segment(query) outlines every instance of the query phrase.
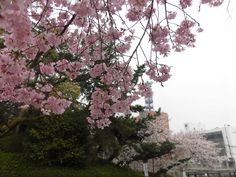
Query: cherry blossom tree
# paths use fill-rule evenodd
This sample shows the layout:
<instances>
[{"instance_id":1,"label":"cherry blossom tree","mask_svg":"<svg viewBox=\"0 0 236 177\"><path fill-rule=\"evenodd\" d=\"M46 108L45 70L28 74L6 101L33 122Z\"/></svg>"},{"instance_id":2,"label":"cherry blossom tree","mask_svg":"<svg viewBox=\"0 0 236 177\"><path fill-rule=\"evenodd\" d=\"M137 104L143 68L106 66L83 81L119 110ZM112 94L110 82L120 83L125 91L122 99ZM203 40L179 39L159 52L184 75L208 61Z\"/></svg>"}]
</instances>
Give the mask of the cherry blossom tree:
<instances>
[{"instance_id":1,"label":"cherry blossom tree","mask_svg":"<svg viewBox=\"0 0 236 177\"><path fill-rule=\"evenodd\" d=\"M175 158L179 156L185 157L186 158L190 158L190 160L188 163L189 167L193 166L196 167L207 167L216 168L221 166L223 161L225 160L225 156L220 156L220 153L221 149L217 147L217 144L213 142L208 140L202 135L198 132L194 131L189 131L191 132L184 132L186 133L181 132L173 135L173 140L176 144L176 152L174 156Z\"/></svg>"},{"instance_id":2,"label":"cherry blossom tree","mask_svg":"<svg viewBox=\"0 0 236 177\"><path fill-rule=\"evenodd\" d=\"M122 161L132 162L131 167L141 170L142 169L141 164L143 165L143 169L145 176L149 176L150 167L153 167L152 172L155 172L156 175L160 175L165 174L171 170L182 167L186 167L191 168L191 167L208 168L217 168L221 166L226 157L220 155L221 149L217 147L216 143L206 140L206 138L198 132L195 131L191 132L180 132L173 135L169 130L164 127L160 119L159 120L157 116L156 119L146 121L147 129L143 129L146 135L142 142L139 141L138 148L133 148L125 149L124 153L120 156Z\"/></svg>"},{"instance_id":3,"label":"cherry blossom tree","mask_svg":"<svg viewBox=\"0 0 236 177\"><path fill-rule=\"evenodd\" d=\"M157 163L162 164L159 171L167 171L173 168L180 166L186 166L187 163L187 168L192 168L190 167L199 168L217 168L221 167L222 164L225 159L225 157L220 155L221 148L217 148L217 144L213 142L207 140L198 132L181 132L176 134L172 135L172 142L174 142L176 146L176 147L168 157L162 157L161 159L157 159ZM165 163L161 163L164 162L165 160Z\"/></svg>"},{"instance_id":4,"label":"cherry blossom tree","mask_svg":"<svg viewBox=\"0 0 236 177\"><path fill-rule=\"evenodd\" d=\"M226 158L224 156L220 156L220 153L221 149L217 147L217 144L213 142L209 141L202 135L198 132L194 131L190 131L188 132L181 132L174 134L169 134L170 136L168 137L169 141L170 141L175 144L175 148L169 153L164 155L159 158L155 158L154 163L157 169L156 172L158 174L165 173L177 167L185 167L187 164L187 169L192 167L197 168L197 167L202 168L220 168L223 162Z\"/></svg>"},{"instance_id":5,"label":"cherry blossom tree","mask_svg":"<svg viewBox=\"0 0 236 177\"><path fill-rule=\"evenodd\" d=\"M194 47L195 35L202 30L199 23L186 11L193 6L193 0L170 1L166 0L118 0L114 1L90 0L71 1L63 0L0 0L1 47L0 52L0 102L5 103L9 102L19 106L30 107L39 110L45 115L62 114L69 107L78 101L78 99L71 99L58 88L60 84L66 83L75 84L81 87L82 93L80 97L89 108L90 114L87 118L88 122L100 128L109 126L113 115L119 113L130 114L130 105L136 100L150 93L148 88L142 76L146 74L150 79L162 84L170 78L170 67L157 61L159 57L165 57L174 51L180 52L189 47ZM201 0L199 5L219 6L224 0ZM89 91L83 90L85 85L89 87ZM8 129L1 129L2 133ZM137 73L142 69L142 74Z\"/></svg>"}]
</instances>

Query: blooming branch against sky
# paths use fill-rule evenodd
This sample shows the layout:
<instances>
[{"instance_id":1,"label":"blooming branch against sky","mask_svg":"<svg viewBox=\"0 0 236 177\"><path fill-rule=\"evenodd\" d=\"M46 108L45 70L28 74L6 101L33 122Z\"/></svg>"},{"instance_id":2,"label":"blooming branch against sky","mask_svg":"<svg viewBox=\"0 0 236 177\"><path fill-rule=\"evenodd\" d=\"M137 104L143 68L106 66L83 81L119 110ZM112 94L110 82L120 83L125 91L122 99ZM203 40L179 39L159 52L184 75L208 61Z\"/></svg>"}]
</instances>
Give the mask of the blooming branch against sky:
<instances>
[{"instance_id":1,"label":"blooming branch against sky","mask_svg":"<svg viewBox=\"0 0 236 177\"><path fill-rule=\"evenodd\" d=\"M162 107L163 111L169 113L171 129L177 131L184 128L184 123L201 123L207 129L224 126L226 123L236 127L236 111L235 107L236 103L236 54L235 50L236 28L236 2L231 0L227 11L228 1L225 1L221 7L209 9L202 6L200 12L193 15L197 18L202 18L201 25L204 30L204 32L197 36L196 48L186 50L184 53L172 53L167 59L163 59L166 63L172 66L171 79L164 84L164 88L158 86L154 84L154 103L155 107Z\"/></svg>"},{"instance_id":2,"label":"blooming branch against sky","mask_svg":"<svg viewBox=\"0 0 236 177\"><path fill-rule=\"evenodd\" d=\"M224 0L203 0L199 1L185 0L168 1L164 0L121 0L117 1L83 0L74 3L64 0L41 0L37 1L25 0L16 0L12 1L2 0L0 4L0 20L2 43L0 51L0 102L9 102L31 106L35 109L41 110L45 115L62 114L71 106L78 103L62 94L57 87L65 82L82 86L81 95L86 101L90 114L87 118L88 122L102 128L109 126L113 117L118 113L125 115L130 114L130 105L135 101L150 93L145 87L145 76L161 85L170 78L170 67L159 59L163 57L167 58L172 53L184 51L195 46L196 37L202 30L199 22L206 17L195 18L193 13L198 11L198 6L219 7ZM135 61L135 67L131 63Z\"/></svg>"}]
</instances>

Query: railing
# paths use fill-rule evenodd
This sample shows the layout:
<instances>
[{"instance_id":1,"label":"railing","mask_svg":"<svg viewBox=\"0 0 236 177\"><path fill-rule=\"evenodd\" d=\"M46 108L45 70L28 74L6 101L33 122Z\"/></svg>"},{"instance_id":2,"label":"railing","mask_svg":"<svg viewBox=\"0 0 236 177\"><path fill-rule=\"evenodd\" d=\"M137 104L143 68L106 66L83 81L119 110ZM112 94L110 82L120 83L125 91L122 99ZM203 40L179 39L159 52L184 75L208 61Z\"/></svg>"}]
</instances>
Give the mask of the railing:
<instances>
[{"instance_id":1,"label":"railing","mask_svg":"<svg viewBox=\"0 0 236 177\"><path fill-rule=\"evenodd\" d=\"M214 169L189 169L185 171L186 176L189 177L236 177L236 169L216 169L218 170Z\"/></svg>"}]
</instances>

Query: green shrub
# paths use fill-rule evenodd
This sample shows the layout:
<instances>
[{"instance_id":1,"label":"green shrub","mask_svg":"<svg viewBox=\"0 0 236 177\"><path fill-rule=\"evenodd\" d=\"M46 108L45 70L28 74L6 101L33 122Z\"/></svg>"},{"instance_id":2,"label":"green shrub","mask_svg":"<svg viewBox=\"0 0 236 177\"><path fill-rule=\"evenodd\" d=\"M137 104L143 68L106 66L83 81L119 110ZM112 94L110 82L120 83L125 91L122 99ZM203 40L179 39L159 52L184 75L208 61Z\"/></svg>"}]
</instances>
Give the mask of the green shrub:
<instances>
[{"instance_id":1,"label":"green shrub","mask_svg":"<svg viewBox=\"0 0 236 177\"><path fill-rule=\"evenodd\" d=\"M1 138L0 139L0 150L6 152L21 152L22 150L22 135L14 133L12 133L10 134L5 136Z\"/></svg>"},{"instance_id":2,"label":"green shrub","mask_svg":"<svg viewBox=\"0 0 236 177\"><path fill-rule=\"evenodd\" d=\"M38 166L27 161L22 158L22 154L4 153L0 153L0 177L143 177L142 173L135 172L129 169L117 167L111 164L97 164L84 168L75 168L53 167Z\"/></svg>"},{"instance_id":3,"label":"green shrub","mask_svg":"<svg viewBox=\"0 0 236 177\"><path fill-rule=\"evenodd\" d=\"M89 136L89 132L85 117L85 112L81 111L77 111L69 111L61 116L46 117L30 126L27 131L25 136L24 145L24 152L26 156L30 159L41 164L46 165L50 165L77 166L81 166L85 165L88 161L89 149L87 141Z\"/></svg>"}]
</instances>

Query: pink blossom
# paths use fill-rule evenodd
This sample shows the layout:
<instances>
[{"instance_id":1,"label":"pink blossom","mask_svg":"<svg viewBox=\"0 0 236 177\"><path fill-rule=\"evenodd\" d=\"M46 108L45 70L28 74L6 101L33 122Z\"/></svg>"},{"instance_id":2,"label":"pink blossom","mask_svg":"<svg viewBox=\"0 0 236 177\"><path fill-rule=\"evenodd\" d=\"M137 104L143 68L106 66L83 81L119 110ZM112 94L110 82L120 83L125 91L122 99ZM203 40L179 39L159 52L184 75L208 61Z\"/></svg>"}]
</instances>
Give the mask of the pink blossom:
<instances>
[{"instance_id":1,"label":"pink blossom","mask_svg":"<svg viewBox=\"0 0 236 177\"><path fill-rule=\"evenodd\" d=\"M148 97L152 96L153 94L152 90L148 84L146 83L142 83L138 85L139 92L141 96Z\"/></svg>"},{"instance_id":2,"label":"pink blossom","mask_svg":"<svg viewBox=\"0 0 236 177\"><path fill-rule=\"evenodd\" d=\"M90 117L88 117L86 118L89 124L94 124L96 122Z\"/></svg>"},{"instance_id":3,"label":"pink blossom","mask_svg":"<svg viewBox=\"0 0 236 177\"><path fill-rule=\"evenodd\" d=\"M117 51L121 53L126 53L128 50L129 52L129 50L131 47L130 43L122 43L124 44L119 44L116 48Z\"/></svg>"},{"instance_id":4,"label":"pink blossom","mask_svg":"<svg viewBox=\"0 0 236 177\"><path fill-rule=\"evenodd\" d=\"M76 79L77 77L80 73L80 69L81 69L83 65L82 66L81 62L69 62L68 60L64 59L59 61L55 64L55 67L58 71L63 73L67 76L72 80Z\"/></svg>"},{"instance_id":5,"label":"pink blossom","mask_svg":"<svg viewBox=\"0 0 236 177\"><path fill-rule=\"evenodd\" d=\"M170 45L168 44L168 40L167 38L169 34L169 32L168 28L159 26L160 25L157 25L153 27L152 32L150 35L150 38L152 42L154 47L153 46L153 50L159 52L161 54L166 56L170 51Z\"/></svg>"},{"instance_id":6,"label":"pink blossom","mask_svg":"<svg viewBox=\"0 0 236 177\"><path fill-rule=\"evenodd\" d=\"M53 47L54 46L58 46L61 42L60 36L59 38L56 34L52 33L46 33L45 37L48 42L49 45Z\"/></svg>"},{"instance_id":7,"label":"pink blossom","mask_svg":"<svg viewBox=\"0 0 236 177\"><path fill-rule=\"evenodd\" d=\"M113 81L113 77L112 73L108 73L107 71L107 73L102 76L101 75L101 80L104 84L109 85L111 85L114 80Z\"/></svg>"},{"instance_id":8,"label":"pink blossom","mask_svg":"<svg viewBox=\"0 0 236 177\"><path fill-rule=\"evenodd\" d=\"M205 31L201 28L199 28L198 27L197 32L200 32L198 33Z\"/></svg>"},{"instance_id":9,"label":"pink blossom","mask_svg":"<svg viewBox=\"0 0 236 177\"><path fill-rule=\"evenodd\" d=\"M113 112L118 113L128 113L129 111L129 103L128 105L126 101L118 101L112 105L112 108Z\"/></svg>"},{"instance_id":10,"label":"pink blossom","mask_svg":"<svg viewBox=\"0 0 236 177\"><path fill-rule=\"evenodd\" d=\"M180 0L180 4L183 9L184 9L191 6L192 4L192 0Z\"/></svg>"},{"instance_id":11,"label":"pink blossom","mask_svg":"<svg viewBox=\"0 0 236 177\"><path fill-rule=\"evenodd\" d=\"M40 69L41 73L47 75L51 75L55 74L55 72L54 63L46 64L41 63L40 65Z\"/></svg>"},{"instance_id":12,"label":"pink blossom","mask_svg":"<svg viewBox=\"0 0 236 177\"><path fill-rule=\"evenodd\" d=\"M80 18L86 17L93 14L94 10L90 5L91 4L87 1L83 1L83 0L79 3L75 3L77 4L73 7L73 11L74 9L78 14Z\"/></svg>"},{"instance_id":13,"label":"pink blossom","mask_svg":"<svg viewBox=\"0 0 236 177\"><path fill-rule=\"evenodd\" d=\"M135 7L138 8L142 8L146 6L148 2L148 0L129 0L130 5Z\"/></svg>"},{"instance_id":14,"label":"pink blossom","mask_svg":"<svg viewBox=\"0 0 236 177\"><path fill-rule=\"evenodd\" d=\"M167 16L168 20L172 20L176 18L177 14L177 12L169 11Z\"/></svg>"},{"instance_id":15,"label":"pink blossom","mask_svg":"<svg viewBox=\"0 0 236 177\"><path fill-rule=\"evenodd\" d=\"M183 20L185 21L182 21L180 25L177 29L176 31L176 35L174 41L176 45L175 47L180 50L184 50L184 46L183 48L184 44L185 46L194 47L195 37L193 33L191 33L190 29L196 24L192 21L188 20Z\"/></svg>"},{"instance_id":16,"label":"pink blossom","mask_svg":"<svg viewBox=\"0 0 236 177\"><path fill-rule=\"evenodd\" d=\"M189 15L180 16L180 6L184 9L192 6L192 0L173 1L171 5L164 0L120 0L106 1L84 0L74 3L64 0L37 1L23 0L0 0L0 15L1 37L4 43L0 51L0 102L8 101L22 105L28 105L40 110L45 114L62 114L72 103L68 100L49 95L54 85L69 80L81 84L91 84L91 90L87 93L82 93L80 97L85 96L90 113L88 121L101 129L111 124L111 118L118 114L128 114L131 104L136 100L151 93L147 86L142 84L145 77L140 80L142 76L138 75L138 83L134 85L133 77L137 74L131 66L144 64L146 70L144 74L154 81L162 83L170 78L170 67L159 63L159 55L166 56L173 51L182 51L187 47L195 47L195 34L201 31ZM219 6L223 0L201 0L201 4L207 4L211 6ZM142 47L148 43L151 51L145 49L149 46ZM57 92L58 97L62 96L62 92ZM169 8L173 11L165 11ZM145 62L140 58L145 58Z\"/></svg>"},{"instance_id":17,"label":"pink blossom","mask_svg":"<svg viewBox=\"0 0 236 177\"><path fill-rule=\"evenodd\" d=\"M64 59L60 60L56 63L55 68L60 72L65 72L68 67L69 67L69 63L71 62L67 61L69 60Z\"/></svg>"},{"instance_id":18,"label":"pink blossom","mask_svg":"<svg viewBox=\"0 0 236 177\"><path fill-rule=\"evenodd\" d=\"M167 81L170 77L170 70L171 68L169 66L165 65L161 65L159 69L154 63L148 63L149 68L146 73L150 78L151 79L156 81L157 82L162 82L160 83Z\"/></svg>"},{"instance_id":19,"label":"pink blossom","mask_svg":"<svg viewBox=\"0 0 236 177\"><path fill-rule=\"evenodd\" d=\"M108 127L111 123L112 122L108 119L106 118L104 119L96 120L96 124L98 128L103 129L106 127Z\"/></svg>"},{"instance_id":20,"label":"pink blossom","mask_svg":"<svg viewBox=\"0 0 236 177\"><path fill-rule=\"evenodd\" d=\"M110 87L109 95L110 95L112 101L115 102L121 98L121 91L117 89L119 88Z\"/></svg>"},{"instance_id":21,"label":"pink blossom","mask_svg":"<svg viewBox=\"0 0 236 177\"><path fill-rule=\"evenodd\" d=\"M131 9L126 15L127 18L131 21L137 21L140 17L142 14L141 12L134 9Z\"/></svg>"},{"instance_id":22,"label":"pink blossom","mask_svg":"<svg viewBox=\"0 0 236 177\"><path fill-rule=\"evenodd\" d=\"M51 84L47 84L45 85L39 89L43 92L51 92L53 87Z\"/></svg>"},{"instance_id":23,"label":"pink blossom","mask_svg":"<svg viewBox=\"0 0 236 177\"><path fill-rule=\"evenodd\" d=\"M224 0L201 0L202 4L209 4L211 6L218 6L222 4Z\"/></svg>"},{"instance_id":24,"label":"pink blossom","mask_svg":"<svg viewBox=\"0 0 236 177\"><path fill-rule=\"evenodd\" d=\"M28 105L32 105L36 108L40 108L41 106L41 104L45 98L45 95L42 93L36 91L30 88L19 88L21 89L16 89L14 95L14 100L19 103L23 103Z\"/></svg>"},{"instance_id":25,"label":"pink blossom","mask_svg":"<svg viewBox=\"0 0 236 177\"><path fill-rule=\"evenodd\" d=\"M52 97L50 97L42 103L43 107L42 108L49 111L50 112L54 114L62 114L65 110L67 108L70 106L71 102L64 99L62 99L51 96Z\"/></svg>"},{"instance_id":26,"label":"pink blossom","mask_svg":"<svg viewBox=\"0 0 236 177\"><path fill-rule=\"evenodd\" d=\"M91 77L96 78L94 77L100 76L103 72L104 71L103 64L97 64L92 68L91 68L89 73Z\"/></svg>"},{"instance_id":27,"label":"pink blossom","mask_svg":"<svg viewBox=\"0 0 236 177\"><path fill-rule=\"evenodd\" d=\"M28 15L26 10L27 6L28 3L24 3L24 1L18 2L20 1L15 1L12 3L8 1L5 0L1 2L1 9L0 16L1 14L0 22L0 26L10 33L11 34L5 34L6 42L5 44L9 49L16 50L20 49L21 50L26 48L28 43L29 45L32 41L31 24L31 22ZM15 17L17 16L18 18ZM7 20L8 22L5 21Z\"/></svg>"}]
</instances>

